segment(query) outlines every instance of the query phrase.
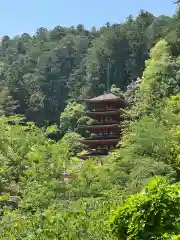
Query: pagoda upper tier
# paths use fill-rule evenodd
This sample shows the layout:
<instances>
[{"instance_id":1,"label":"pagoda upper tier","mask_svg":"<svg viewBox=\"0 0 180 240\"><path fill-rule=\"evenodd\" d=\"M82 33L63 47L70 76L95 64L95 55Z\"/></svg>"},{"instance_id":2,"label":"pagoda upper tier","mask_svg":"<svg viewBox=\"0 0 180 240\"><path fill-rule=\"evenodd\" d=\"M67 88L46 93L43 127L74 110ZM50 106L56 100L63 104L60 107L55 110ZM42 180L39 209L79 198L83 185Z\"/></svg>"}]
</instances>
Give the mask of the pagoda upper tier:
<instances>
[{"instance_id":1,"label":"pagoda upper tier","mask_svg":"<svg viewBox=\"0 0 180 240\"><path fill-rule=\"evenodd\" d=\"M104 94L100 96L89 99L85 99L84 101L85 101L90 111L103 112L111 111L115 110L115 111L120 108L123 108L124 106L124 101L122 100L117 96L111 93L107 93L109 94Z\"/></svg>"},{"instance_id":2,"label":"pagoda upper tier","mask_svg":"<svg viewBox=\"0 0 180 240\"><path fill-rule=\"evenodd\" d=\"M116 103L114 102L119 103L124 103L124 101L121 101L120 97L115 95L116 94L108 93L106 95L106 93L102 95L100 95L100 96L89 99L85 99L84 101L88 103L101 103L103 102Z\"/></svg>"}]
</instances>

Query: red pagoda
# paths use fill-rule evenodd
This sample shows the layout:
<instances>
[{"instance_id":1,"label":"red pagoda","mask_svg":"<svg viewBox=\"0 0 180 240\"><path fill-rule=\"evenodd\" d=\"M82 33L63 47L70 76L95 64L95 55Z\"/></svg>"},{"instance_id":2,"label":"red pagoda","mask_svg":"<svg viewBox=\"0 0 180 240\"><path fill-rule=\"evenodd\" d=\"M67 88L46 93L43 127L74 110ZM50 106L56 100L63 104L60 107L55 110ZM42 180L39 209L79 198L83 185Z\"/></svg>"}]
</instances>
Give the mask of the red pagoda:
<instances>
[{"instance_id":1,"label":"red pagoda","mask_svg":"<svg viewBox=\"0 0 180 240\"><path fill-rule=\"evenodd\" d=\"M123 119L120 113L120 108L124 108L124 101L117 96L111 93L109 93L100 96L85 100L88 110L86 113L86 115L93 119L93 124L84 126L79 126L79 128L83 128L87 130L91 133L91 137L88 139L79 140L82 144L86 145L86 149L88 149L88 153L78 157L82 159L86 159L93 156L101 156L108 155L109 151L115 148L119 141L121 132L120 123Z\"/></svg>"}]
</instances>

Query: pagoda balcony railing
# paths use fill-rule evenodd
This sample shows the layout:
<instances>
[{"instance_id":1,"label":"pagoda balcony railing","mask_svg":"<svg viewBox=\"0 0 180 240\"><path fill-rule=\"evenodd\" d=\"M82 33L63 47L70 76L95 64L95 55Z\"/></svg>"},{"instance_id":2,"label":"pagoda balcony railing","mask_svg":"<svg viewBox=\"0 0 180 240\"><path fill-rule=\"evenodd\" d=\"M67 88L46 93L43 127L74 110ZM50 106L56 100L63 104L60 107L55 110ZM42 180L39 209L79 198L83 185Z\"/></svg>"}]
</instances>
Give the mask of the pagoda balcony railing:
<instances>
[{"instance_id":1,"label":"pagoda balcony railing","mask_svg":"<svg viewBox=\"0 0 180 240\"><path fill-rule=\"evenodd\" d=\"M107 112L116 111L119 109L115 108L97 108L95 109L94 108L86 110L87 113L92 112Z\"/></svg>"},{"instance_id":2,"label":"pagoda balcony railing","mask_svg":"<svg viewBox=\"0 0 180 240\"><path fill-rule=\"evenodd\" d=\"M97 152L95 151L102 152L100 151L107 152L108 152L108 149L100 148L99 147L91 148L88 146L85 145L81 148L84 150L89 152L87 153L93 152Z\"/></svg>"},{"instance_id":3,"label":"pagoda balcony railing","mask_svg":"<svg viewBox=\"0 0 180 240\"><path fill-rule=\"evenodd\" d=\"M93 111L95 112L91 111L87 111L85 112L86 116L88 116L92 118L94 118L95 116L104 117L102 116L107 117L111 117L115 116L117 119L117 117L122 115L120 115L120 111L116 110L112 111Z\"/></svg>"},{"instance_id":4,"label":"pagoda balcony railing","mask_svg":"<svg viewBox=\"0 0 180 240\"><path fill-rule=\"evenodd\" d=\"M96 139L88 138L90 139L86 139L80 140L81 143L89 146L92 148L93 148L97 149L98 147L102 148L102 146L105 146L105 149L109 144L110 146L118 143L119 142L119 138L107 139Z\"/></svg>"},{"instance_id":5,"label":"pagoda balcony railing","mask_svg":"<svg viewBox=\"0 0 180 240\"><path fill-rule=\"evenodd\" d=\"M91 125L106 125L115 124L119 124L119 122L115 120L110 120L106 121L93 121Z\"/></svg>"},{"instance_id":6,"label":"pagoda balcony railing","mask_svg":"<svg viewBox=\"0 0 180 240\"><path fill-rule=\"evenodd\" d=\"M119 134L110 134L106 135L96 135L91 137L90 139L96 140L100 139L98 140L102 140L105 139L103 140L110 139L115 139L119 138Z\"/></svg>"},{"instance_id":7,"label":"pagoda balcony railing","mask_svg":"<svg viewBox=\"0 0 180 240\"><path fill-rule=\"evenodd\" d=\"M116 123L117 124L104 124L84 125L80 125L79 124L78 129L84 129L89 132L96 134L100 134L100 132L101 130L101 134L107 135L108 134L116 134L121 132L121 127L120 125ZM106 128L106 132L105 130ZM115 130L112 130L113 129Z\"/></svg>"}]
</instances>

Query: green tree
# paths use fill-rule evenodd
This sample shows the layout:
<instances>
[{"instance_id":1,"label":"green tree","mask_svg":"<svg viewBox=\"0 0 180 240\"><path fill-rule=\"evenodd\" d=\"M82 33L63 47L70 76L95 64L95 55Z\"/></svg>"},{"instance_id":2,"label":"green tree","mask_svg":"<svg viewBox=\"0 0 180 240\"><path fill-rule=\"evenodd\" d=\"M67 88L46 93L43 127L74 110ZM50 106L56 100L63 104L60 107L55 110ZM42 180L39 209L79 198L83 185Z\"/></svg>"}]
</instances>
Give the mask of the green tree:
<instances>
[{"instance_id":1,"label":"green tree","mask_svg":"<svg viewBox=\"0 0 180 240\"><path fill-rule=\"evenodd\" d=\"M146 67L144 73L143 71L142 81L140 87L141 92L142 96L141 102L143 101L142 105L145 105L141 108L149 109L152 108L166 97L170 96L172 94L176 94L179 90L178 85L179 87L179 79L177 78L176 63L173 59L171 55L170 50L168 43L164 40L160 40L156 45L151 51L150 58L146 63Z\"/></svg>"},{"instance_id":2,"label":"green tree","mask_svg":"<svg viewBox=\"0 0 180 240\"><path fill-rule=\"evenodd\" d=\"M179 190L180 188L179 183L172 185L169 184L166 179L160 178L156 178L149 183L149 184L144 190L144 191L134 196L132 196L117 210L115 215L112 219L112 227L113 233L115 233L118 239L130 239L134 240L147 239L165 239L166 234L179 234L180 230L180 209L179 200L180 202Z\"/></svg>"},{"instance_id":3,"label":"green tree","mask_svg":"<svg viewBox=\"0 0 180 240\"><path fill-rule=\"evenodd\" d=\"M67 132L68 130L72 131L76 130L78 123L79 119L83 117L84 116L85 108L84 106L75 102L72 102L67 105L60 117L60 128L63 133Z\"/></svg>"},{"instance_id":4,"label":"green tree","mask_svg":"<svg viewBox=\"0 0 180 240\"><path fill-rule=\"evenodd\" d=\"M17 107L18 109L18 105L17 101L13 100L13 99L9 92L7 88L3 88L0 92L0 115L4 115L9 116L15 114Z\"/></svg>"}]
</instances>

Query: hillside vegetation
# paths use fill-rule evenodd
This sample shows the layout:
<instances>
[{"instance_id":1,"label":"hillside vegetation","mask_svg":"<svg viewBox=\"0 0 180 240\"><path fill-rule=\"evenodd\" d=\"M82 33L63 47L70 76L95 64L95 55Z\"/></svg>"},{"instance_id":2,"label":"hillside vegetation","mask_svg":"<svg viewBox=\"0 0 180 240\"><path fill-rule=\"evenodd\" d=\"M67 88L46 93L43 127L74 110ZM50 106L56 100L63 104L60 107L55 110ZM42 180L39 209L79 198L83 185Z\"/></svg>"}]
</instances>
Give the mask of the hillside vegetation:
<instances>
[{"instance_id":1,"label":"hillside vegetation","mask_svg":"<svg viewBox=\"0 0 180 240\"><path fill-rule=\"evenodd\" d=\"M142 10L136 19L130 15L124 23L111 25L108 23L99 30L92 28L90 32L81 25L69 28L58 26L52 30L41 28L32 36L25 34L11 38L4 36L0 48L0 198L0 240L19 240L130 240L180 240L180 66L180 10L172 17L163 16L155 17L150 13ZM83 162L74 155L82 149L77 139L87 134L77 129L78 124L84 124L90 121L84 114L85 106L78 102L82 99L101 94L113 85L118 93L124 96L126 103L124 114L128 116L123 124L123 135L119 147L102 159L103 165L97 165L98 158L93 158ZM69 181L63 181L62 176L65 169L68 173L73 175L73 179Z\"/></svg>"}]
</instances>

